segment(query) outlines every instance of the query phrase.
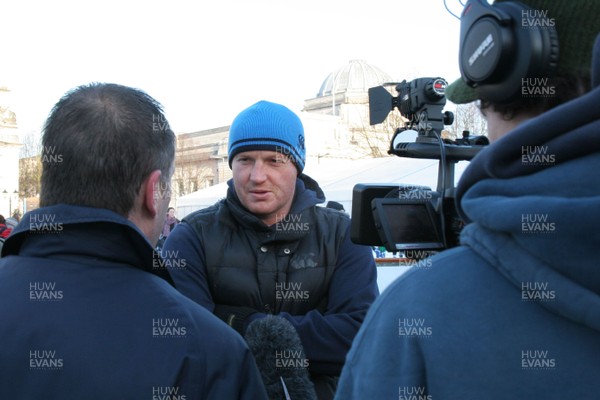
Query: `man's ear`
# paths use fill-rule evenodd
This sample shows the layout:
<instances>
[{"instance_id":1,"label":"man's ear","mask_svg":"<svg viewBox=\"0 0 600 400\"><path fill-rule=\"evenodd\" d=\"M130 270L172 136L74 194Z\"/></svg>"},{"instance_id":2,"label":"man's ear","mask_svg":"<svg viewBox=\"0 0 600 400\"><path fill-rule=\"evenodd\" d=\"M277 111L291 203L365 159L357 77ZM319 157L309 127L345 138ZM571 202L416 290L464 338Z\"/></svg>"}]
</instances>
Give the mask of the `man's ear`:
<instances>
[{"instance_id":1,"label":"man's ear","mask_svg":"<svg viewBox=\"0 0 600 400\"><path fill-rule=\"evenodd\" d=\"M161 170L154 170L146 179L142 184L143 204L144 212L147 212L153 219L159 211L159 202L167 188L161 187L161 183L160 179L162 174Z\"/></svg>"}]
</instances>

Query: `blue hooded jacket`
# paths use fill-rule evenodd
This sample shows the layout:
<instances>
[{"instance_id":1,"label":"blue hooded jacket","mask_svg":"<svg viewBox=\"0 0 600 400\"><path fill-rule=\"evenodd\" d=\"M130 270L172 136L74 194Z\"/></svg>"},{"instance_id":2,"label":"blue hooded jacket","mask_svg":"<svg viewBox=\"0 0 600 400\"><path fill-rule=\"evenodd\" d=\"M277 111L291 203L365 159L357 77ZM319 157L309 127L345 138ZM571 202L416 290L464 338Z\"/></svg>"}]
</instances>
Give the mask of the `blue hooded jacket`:
<instances>
[{"instance_id":1,"label":"blue hooded jacket","mask_svg":"<svg viewBox=\"0 0 600 400\"><path fill-rule=\"evenodd\" d=\"M181 294L173 287L160 259L137 227L129 221L109 210L65 205L57 205L38 209L26 214L4 246L0 269L0 399L265 399L266 393L253 358L243 339L210 313Z\"/></svg>"},{"instance_id":2,"label":"blue hooded jacket","mask_svg":"<svg viewBox=\"0 0 600 400\"><path fill-rule=\"evenodd\" d=\"M457 189L460 212L470 224L461 232L461 246L441 253L403 275L383 293L371 308L347 358L336 399L591 399L600 396L600 181L597 172L600 168L600 67L596 62L593 91L524 123L477 155L463 175ZM596 42L595 61L600 61L600 42Z\"/></svg>"}]
</instances>

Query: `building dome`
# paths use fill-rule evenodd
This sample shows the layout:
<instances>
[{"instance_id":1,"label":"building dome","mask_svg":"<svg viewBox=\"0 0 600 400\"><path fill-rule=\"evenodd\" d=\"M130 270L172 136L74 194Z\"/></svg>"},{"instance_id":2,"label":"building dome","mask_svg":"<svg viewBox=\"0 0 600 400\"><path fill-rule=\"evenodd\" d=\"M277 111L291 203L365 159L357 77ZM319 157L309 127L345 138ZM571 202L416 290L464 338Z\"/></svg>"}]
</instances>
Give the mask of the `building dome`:
<instances>
[{"instance_id":1,"label":"building dome","mask_svg":"<svg viewBox=\"0 0 600 400\"><path fill-rule=\"evenodd\" d=\"M351 60L348 64L330 74L323 82L317 96L318 97L330 96L332 93L332 88L335 93L344 92L367 92L369 88L381 85L381 84L392 81L392 77L378 68L369 64L364 60Z\"/></svg>"}]
</instances>

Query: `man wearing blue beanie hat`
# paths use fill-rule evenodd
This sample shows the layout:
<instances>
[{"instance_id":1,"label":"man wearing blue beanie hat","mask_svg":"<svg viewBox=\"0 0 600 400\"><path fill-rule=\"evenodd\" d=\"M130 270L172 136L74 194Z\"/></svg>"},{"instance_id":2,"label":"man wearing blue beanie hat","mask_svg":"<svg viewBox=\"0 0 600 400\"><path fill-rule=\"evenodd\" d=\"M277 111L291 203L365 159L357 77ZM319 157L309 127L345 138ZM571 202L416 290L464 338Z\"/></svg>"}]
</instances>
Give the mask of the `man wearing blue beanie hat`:
<instances>
[{"instance_id":1,"label":"man wearing blue beanie hat","mask_svg":"<svg viewBox=\"0 0 600 400\"><path fill-rule=\"evenodd\" d=\"M164 246L163 255L173 258L166 265L184 266L170 269L178 290L212 312L241 334L246 335L260 353L255 356L270 398L284 398L284 386L292 399L333 399L337 381L351 343L371 304L378 294L375 263L370 248L352 243L350 239L350 221L348 215L337 210L317 205L325 201L324 193L315 181L303 173L306 157L303 125L297 115L282 105L266 101L260 101L241 112L231 124L229 139L229 164L233 172L226 198L206 209L195 212L185 217L169 236ZM273 336L292 342L290 332L277 334L282 325L270 315L276 315L288 321L301 349L276 350L289 347L284 343L273 343ZM298 368L302 369L306 379L298 379Z\"/></svg>"}]
</instances>

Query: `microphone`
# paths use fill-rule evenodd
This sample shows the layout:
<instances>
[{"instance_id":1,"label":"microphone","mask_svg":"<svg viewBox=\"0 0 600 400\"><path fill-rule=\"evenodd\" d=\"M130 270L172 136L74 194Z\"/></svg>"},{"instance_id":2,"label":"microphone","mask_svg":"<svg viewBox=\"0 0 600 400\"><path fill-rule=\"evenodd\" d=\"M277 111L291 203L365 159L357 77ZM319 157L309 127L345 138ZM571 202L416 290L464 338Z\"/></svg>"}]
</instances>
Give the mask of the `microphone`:
<instances>
[{"instance_id":1,"label":"microphone","mask_svg":"<svg viewBox=\"0 0 600 400\"><path fill-rule=\"evenodd\" d=\"M308 372L308 360L305 355L303 347L296 330L290 322L279 316L269 315L266 317L258 319L250 323L246 331L245 338L249 347L253 354L267 392L269 399L274 400L317 400L315 389Z\"/></svg>"}]
</instances>

